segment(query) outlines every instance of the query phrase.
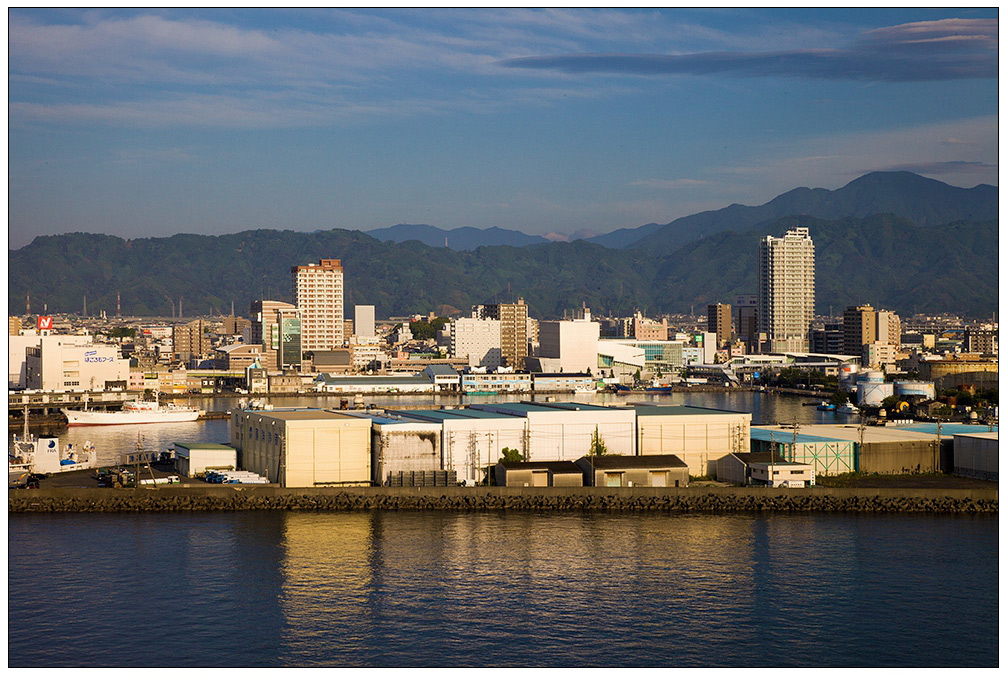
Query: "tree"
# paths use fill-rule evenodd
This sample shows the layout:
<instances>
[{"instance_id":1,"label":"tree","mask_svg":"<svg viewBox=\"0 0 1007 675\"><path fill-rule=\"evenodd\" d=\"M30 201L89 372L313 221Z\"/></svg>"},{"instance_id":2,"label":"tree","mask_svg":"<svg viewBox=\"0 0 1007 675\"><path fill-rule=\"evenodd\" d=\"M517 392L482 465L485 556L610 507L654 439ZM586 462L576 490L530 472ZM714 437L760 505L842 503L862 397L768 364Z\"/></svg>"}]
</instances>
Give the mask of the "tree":
<instances>
[{"instance_id":1,"label":"tree","mask_svg":"<svg viewBox=\"0 0 1007 675\"><path fill-rule=\"evenodd\" d=\"M590 448L588 454L591 456L600 456L607 453L607 446L604 440L600 436L597 426L592 435Z\"/></svg>"},{"instance_id":2,"label":"tree","mask_svg":"<svg viewBox=\"0 0 1007 675\"><path fill-rule=\"evenodd\" d=\"M520 451L505 446L502 450L502 460L510 462L523 462L524 458Z\"/></svg>"},{"instance_id":3,"label":"tree","mask_svg":"<svg viewBox=\"0 0 1007 675\"><path fill-rule=\"evenodd\" d=\"M839 390L832 394L829 402L838 407L842 407L847 403L849 399L848 395L845 391Z\"/></svg>"},{"instance_id":4,"label":"tree","mask_svg":"<svg viewBox=\"0 0 1007 675\"><path fill-rule=\"evenodd\" d=\"M892 410L896 408L900 401L899 397L894 395L883 398L881 403L881 407L887 410Z\"/></svg>"}]
</instances>

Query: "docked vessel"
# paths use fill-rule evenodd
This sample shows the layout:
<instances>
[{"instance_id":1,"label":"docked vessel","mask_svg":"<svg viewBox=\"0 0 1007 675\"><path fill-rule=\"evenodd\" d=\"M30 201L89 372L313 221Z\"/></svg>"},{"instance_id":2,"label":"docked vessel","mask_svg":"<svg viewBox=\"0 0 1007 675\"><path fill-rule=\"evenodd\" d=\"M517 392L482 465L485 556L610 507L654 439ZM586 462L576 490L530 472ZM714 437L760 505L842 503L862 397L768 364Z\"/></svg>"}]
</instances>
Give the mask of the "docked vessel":
<instances>
[{"instance_id":1,"label":"docked vessel","mask_svg":"<svg viewBox=\"0 0 1007 675\"><path fill-rule=\"evenodd\" d=\"M96 450L90 441L85 442L82 448L77 449L71 444L62 447L58 438L36 438L28 433L27 409L22 437L15 435L9 451L9 487L38 486L37 474L50 474L95 468L97 464Z\"/></svg>"},{"instance_id":2,"label":"docked vessel","mask_svg":"<svg viewBox=\"0 0 1007 675\"><path fill-rule=\"evenodd\" d=\"M61 409L68 421L68 426L103 425L140 424L174 422L187 422L196 421L201 414L199 409L172 405L163 406L156 402L140 401L126 401L121 411L82 411Z\"/></svg>"}]
</instances>

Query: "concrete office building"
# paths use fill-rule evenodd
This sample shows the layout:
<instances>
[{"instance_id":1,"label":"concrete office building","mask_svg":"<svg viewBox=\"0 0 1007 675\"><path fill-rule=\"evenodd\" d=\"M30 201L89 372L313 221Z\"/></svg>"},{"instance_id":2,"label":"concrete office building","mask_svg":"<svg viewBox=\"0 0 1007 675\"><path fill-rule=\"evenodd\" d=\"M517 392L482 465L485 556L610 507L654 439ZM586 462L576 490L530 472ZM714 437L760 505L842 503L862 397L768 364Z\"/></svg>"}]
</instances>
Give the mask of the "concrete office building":
<instances>
[{"instance_id":1,"label":"concrete office building","mask_svg":"<svg viewBox=\"0 0 1007 675\"><path fill-rule=\"evenodd\" d=\"M112 388L126 390L129 380L129 360L120 358L117 346L94 344L86 341L88 336L37 336L38 346L25 347L25 386L29 389L52 391L94 391Z\"/></svg>"},{"instance_id":2,"label":"concrete office building","mask_svg":"<svg viewBox=\"0 0 1007 675\"><path fill-rule=\"evenodd\" d=\"M600 324L587 318L569 321L540 321L540 345L536 356L543 360L539 362L542 372L593 373L598 369L598 343L600 335Z\"/></svg>"},{"instance_id":3,"label":"concrete office building","mask_svg":"<svg viewBox=\"0 0 1007 675\"><path fill-rule=\"evenodd\" d=\"M843 315L843 353L849 355L860 356L864 345L874 342L877 330L877 314L871 305L848 306Z\"/></svg>"},{"instance_id":4,"label":"concrete office building","mask_svg":"<svg viewBox=\"0 0 1007 675\"><path fill-rule=\"evenodd\" d=\"M634 314L632 325L632 337L638 340L667 340L668 334L667 318L660 322L644 317L639 311Z\"/></svg>"},{"instance_id":5,"label":"concrete office building","mask_svg":"<svg viewBox=\"0 0 1007 675\"><path fill-rule=\"evenodd\" d=\"M354 312L355 328L354 335L359 338L371 338L375 337L375 306L371 305L355 305Z\"/></svg>"},{"instance_id":6,"label":"concrete office building","mask_svg":"<svg viewBox=\"0 0 1007 675\"><path fill-rule=\"evenodd\" d=\"M735 296L735 331L737 335L745 344L747 354L758 353L758 336L759 332L758 317L758 311L759 297L753 293Z\"/></svg>"},{"instance_id":7,"label":"concrete office building","mask_svg":"<svg viewBox=\"0 0 1007 675\"><path fill-rule=\"evenodd\" d=\"M767 236L760 241L759 258L759 305L758 310L759 330L767 335L769 352L808 352L808 332L814 316L815 290L815 249L807 227L796 227L788 230L782 238Z\"/></svg>"},{"instance_id":8,"label":"concrete office building","mask_svg":"<svg viewBox=\"0 0 1007 675\"><path fill-rule=\"evenodd\" d=\"M724 348L730 341L732 336L732 326L731 305L718 303L708 305L707 310L708 315L707 326L707 330L716 335L716 349Z\"/></svg>"},{"instance_id":9,"label":"concrete office building","mask_svg":"<svg viewBox=\"0 0 1007 675\"><path fill-rule=\"evenodd\" d=\"M291 267L295 303L300 312L301 330L301 351L341 349L345 343L343 298L344 288L343 270L340 259L322 259L318 263Z\"/></svg>"},{"instance_id":10,"label":"concrete office building","mask_svg":"<svg viewBox=\"0 0 1007 675\"><path fill-rule=\"evenodd\" d=\"M301 368L301 324L297 307L289 303L270 300L257 300L252 302L250 308L252 319L250 337L251 343L263 345L262 365L270 372Z\"/></svg>"},{"instance_id":11,"label":"concrete office building","mask_svg":"<svg viewBox=\"0 0 1007 675\"><path fill-rule=\"evenodd\" d=\"M240 451L242 468L264 476L272 483L277 483L282 487L365 486L371 485L371 420L327 411L302 409L265 411L235 410L231 411L231 444Z\"/></svg>"},{"instance_id":12,"label":"concrete office building","mask_svg":"<svg viewBox=\"0 0 1007 675\"><path fill-rule=\"evenodd\" d=\"M462 359L468 359L468 366L495 368L502 365L502 346L501 321L493 319L461 318L453 322L451 332L451 354L453 358Z\"/></svg>"},{"instance_id":13,"label":"concrete office building","mask_svg":"<svg viewBox=\"0 0 1007 675\"><path fill-rule=\"evenodd\" d=\"M528 308L523 299L518 299L516 303L508 303L481 305L476 308L476 318L496 320L500 322L501 365L517 369L525 369L525 359L529 354L528 350L529 340L529 325Z\"/></svg>"}]
</instances>

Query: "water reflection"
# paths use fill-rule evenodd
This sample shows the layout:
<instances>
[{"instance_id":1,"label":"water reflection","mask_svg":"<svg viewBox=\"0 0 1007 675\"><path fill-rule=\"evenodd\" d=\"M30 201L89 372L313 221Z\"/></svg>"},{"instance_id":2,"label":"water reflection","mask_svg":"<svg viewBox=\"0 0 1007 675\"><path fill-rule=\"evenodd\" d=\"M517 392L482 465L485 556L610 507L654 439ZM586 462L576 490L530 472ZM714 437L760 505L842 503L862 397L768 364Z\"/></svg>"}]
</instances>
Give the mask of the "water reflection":
<instances>
[{"instance_id":1,"label":"water reflection","mask_svg":"<svg viewBox=\"0 0 1007 675\"><path fill-rule=\"evenodd\" d=\"M37 514L9 518L8 646L10 666L483 666L922 666L993 666L998 656L998 534L996 517L820 514L727 515L387 512L363 513L248 512L149 514Z\"/></svg>"}]
</instances>

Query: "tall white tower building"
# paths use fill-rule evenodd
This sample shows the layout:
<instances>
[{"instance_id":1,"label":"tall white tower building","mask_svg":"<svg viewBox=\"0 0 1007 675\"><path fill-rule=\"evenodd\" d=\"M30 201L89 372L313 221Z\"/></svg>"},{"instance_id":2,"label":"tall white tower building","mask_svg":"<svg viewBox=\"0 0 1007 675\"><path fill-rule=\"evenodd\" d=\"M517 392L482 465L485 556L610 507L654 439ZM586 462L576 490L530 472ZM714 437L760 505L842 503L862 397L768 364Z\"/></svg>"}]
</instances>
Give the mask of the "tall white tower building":
<instances>
[{"instance_id":1,"label":"tall white tower building","mask_svg":"<svg viewBox=\"0 0 1007 675\"><path fill-rule=\"evenodd\" d=\"M758 313L759 331L767 336L769 351L778 352L791 351L808 352L808 332L814 316L815 286L815 260L814 245L807 227L795 227L788 230L782 238L767 236L760 241L759 260L759 300Z\"/></svg>"},{"instance_id":2,"label":"tall white tower building","mask_svg":"<svg viewBox=\"0 0 1007 675\"><path fill-rule=\"evenodd\" d=\"M319 263L291 267L295 303L300 313L301 325L301 351L322 350L330 350L344 347L343 270L339 259L321 259Z\"/></svg>"}]
</instances>

